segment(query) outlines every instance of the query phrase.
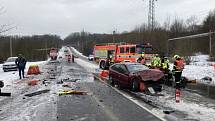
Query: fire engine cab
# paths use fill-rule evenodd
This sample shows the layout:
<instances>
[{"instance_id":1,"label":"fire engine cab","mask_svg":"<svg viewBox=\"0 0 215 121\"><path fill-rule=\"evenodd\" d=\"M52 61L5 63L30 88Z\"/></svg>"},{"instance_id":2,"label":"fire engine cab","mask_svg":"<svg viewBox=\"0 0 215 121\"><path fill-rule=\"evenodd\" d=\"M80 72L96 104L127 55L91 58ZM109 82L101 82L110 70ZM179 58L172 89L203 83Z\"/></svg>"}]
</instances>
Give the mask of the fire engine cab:
<instances>
[{"instance_id":1,"label":"fire engine cab","mask_svg":"<svg viewBox=\"0 0 215 121\"><path fill-rule=\"evenodd\" d=\"M109 44L105 44L95 45L94 48L94 53L93 51L94 56L94 60L97 62L99 62L99 67L102 69L108 69L108 68L110 65L110 63L128 62L137 62L137 60L140 56L144 54L144 57L146 61L146 63L150 63L151 61L152 55L153 57L152 50L152 45L148 44L150 43L144 44L137 44L119 43L107 43Z\"/></svg>"}]
</instances>

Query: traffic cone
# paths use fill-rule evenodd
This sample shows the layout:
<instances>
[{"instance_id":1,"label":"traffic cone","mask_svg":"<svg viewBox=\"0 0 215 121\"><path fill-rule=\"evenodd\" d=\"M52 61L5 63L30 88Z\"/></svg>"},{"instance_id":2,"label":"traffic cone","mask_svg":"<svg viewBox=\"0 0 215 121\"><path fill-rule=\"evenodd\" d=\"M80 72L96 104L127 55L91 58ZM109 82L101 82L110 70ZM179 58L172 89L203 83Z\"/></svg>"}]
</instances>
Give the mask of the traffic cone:
<instances>
[{"instance_id":1,"label":"traffic cone","mask_svg":"<svg viewBox=\"0 0 215 121\"><path fill-rule=\"evenodd\" d=\"M176 103L180 103L180 99L181 93L180 89L176 89L175 96Z\"/></svg>"},{"instance_id":2,"label":"traffic cone","mask_svg":"<svg viewBox=\"0 0 215 121\"><path fill-rule=\"evenodd\" d=\"M107 78L109 75L109 71L108 70L104 70L100 73L100 77L105 78Z\"/></svg>"},{"instance_id":3,"label":"traffic cone","mask_svg":"<svg viewBox=\"0 0 215 121\"><path fill-rule=\"evenodd\" d=\"M28 70L27 75L32 75L33 71L32 73L32 67L30 66Z\"/></svg>"},{"instance_id":4,"label":"traffic cone","mask_svg":"<svg viewBox=\"0 0 215 121\"><path fill-rule=\"evenodd\" d=\"M37 74L35 75L40 74L39 66L37 65L33 65L29 66L29 68L27 74L30 75Z\"/></svg>"}]
</instances>

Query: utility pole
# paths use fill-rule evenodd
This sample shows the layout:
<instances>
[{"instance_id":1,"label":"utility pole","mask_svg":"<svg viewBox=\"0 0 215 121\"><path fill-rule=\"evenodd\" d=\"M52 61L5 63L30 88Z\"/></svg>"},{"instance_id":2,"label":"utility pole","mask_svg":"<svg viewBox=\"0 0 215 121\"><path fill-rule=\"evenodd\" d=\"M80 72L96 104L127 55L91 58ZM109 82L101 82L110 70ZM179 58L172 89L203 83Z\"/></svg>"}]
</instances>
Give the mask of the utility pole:
<instances>
[{"instance_id":1,"label":"utility pole","mask_svg":"<svg viewBox=\"0 0 215 121\"><path fill-rule=\"evenodd\" d=\"M10 36L10 56L11 58L13 54L12 51L12 36Z\"/></svg>"},{"instance_id":2,"label":"utility pole","mask_svg":"<svg viewBox=\"0 0 215 121\"><path fill-rule=\"evenodd\" d=\"M212 39L211 34L212 34L210 29L209 34L209 55L211 58L212 54L212 48L211 41Z\"/></svg>"},{"instance_id":3,"label":"utility pole","mask_svg":"<svg viewBox=\"0 0 215 121\"><path fill-rule=\"evenodd\" d=\"M113 34L113 43L115 43L115 35L116 31L114 29Z\"/></svg>"},{"instance_id":4,"label":"utility pole","mask_svg":"<svg viewBox=\"0 0 215 121\"><path fill-rule=\"evenodd\" d=\"M158 1L156 0L149 0L149 5L148 18L148 29L152 31L153 31L155 22L155 1Z\"/></svg>"}]
</instances>

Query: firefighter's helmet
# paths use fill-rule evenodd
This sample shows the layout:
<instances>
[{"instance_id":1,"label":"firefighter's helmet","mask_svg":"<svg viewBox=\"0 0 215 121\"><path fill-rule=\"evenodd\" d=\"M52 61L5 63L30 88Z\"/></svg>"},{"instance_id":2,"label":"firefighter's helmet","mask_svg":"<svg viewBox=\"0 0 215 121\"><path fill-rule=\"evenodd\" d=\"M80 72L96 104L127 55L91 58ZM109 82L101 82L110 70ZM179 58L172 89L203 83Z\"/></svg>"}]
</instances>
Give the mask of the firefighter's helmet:
<instances>
[{"instance_id":1,"label":"firefighter's helmet","mask_svg":"<svg viewBox=\"0 0 215 121\"><path fill-rule=\"evenodd\" d=\"M178 55L174 55L174 56L175 59L179 59L181 57Z\"/></svg>"}]
</instances>

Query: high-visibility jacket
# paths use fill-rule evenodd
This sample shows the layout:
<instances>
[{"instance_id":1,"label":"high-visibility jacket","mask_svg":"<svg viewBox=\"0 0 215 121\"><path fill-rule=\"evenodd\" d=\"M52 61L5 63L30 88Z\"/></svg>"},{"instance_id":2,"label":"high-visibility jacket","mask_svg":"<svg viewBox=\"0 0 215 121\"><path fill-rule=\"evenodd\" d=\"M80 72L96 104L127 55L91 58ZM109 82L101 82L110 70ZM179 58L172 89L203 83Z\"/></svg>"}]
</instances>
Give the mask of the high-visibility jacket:
<instances>
[{"instance_id":1,"label":"high-visibility jacket","mask_svg":"<svg viewBox=\"0 0 215 121\"><path fill-rule=\"evenodd\" d=\"M153 57L152 59L151 66L154 67L160 67L161 65L161 61L160 57Z\"/></svg>"},{"instance_id":2,"label":"high-visibility jacket","mask_svg":"<svg viewBox=\"0 0 215 121\"><path fill-rule=\"evenodd\" d=\"M183 59L178 59L180 60L175 60L173 67L173 71L176 72L182 72L184 68L184 63Z\"/></svg>"},{"instance_id":3,"label":"high-visibility jacket","mask_svg":"<svg viewBox=\"0 0 215 121\"><path fill-rule=\"evenodd\" d=\"M169 69L169 60L164 60L164 62L162 64L162 69Z\"/></svg>"}]
</instances>

